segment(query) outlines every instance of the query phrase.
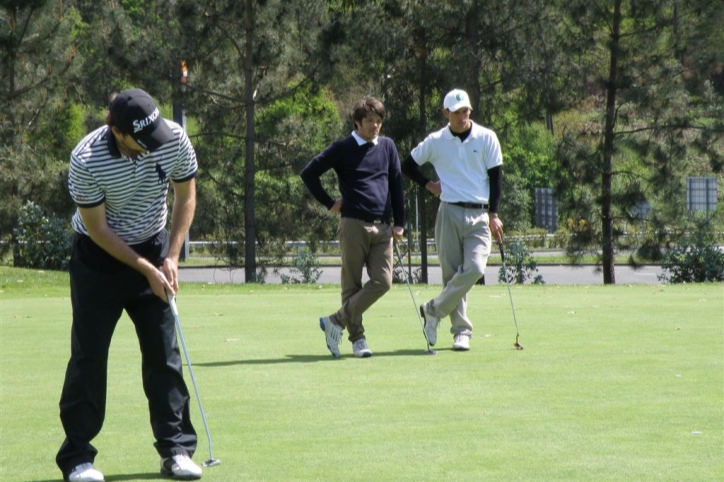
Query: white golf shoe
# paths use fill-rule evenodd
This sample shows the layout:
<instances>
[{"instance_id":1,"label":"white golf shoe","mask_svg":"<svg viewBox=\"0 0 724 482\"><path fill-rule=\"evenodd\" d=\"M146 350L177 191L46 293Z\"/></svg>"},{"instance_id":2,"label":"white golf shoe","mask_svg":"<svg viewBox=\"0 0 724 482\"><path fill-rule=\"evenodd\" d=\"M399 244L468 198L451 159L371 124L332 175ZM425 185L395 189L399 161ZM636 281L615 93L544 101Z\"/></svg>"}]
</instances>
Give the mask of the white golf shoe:
<instances>
[{"instance_id":1,"label":"white golf shoe","mask_svg":"<svg viewBox=\"0 0 724 482\"><path fill-rule=\"evenodd\" d=\"M175 479L188 480L200 479L202 474L202 469L191 460L191 458L184 454L180 454L167 458L161 460L161 474L172 477Z\"/></svg>"},{"instance_id":2,"label":"white golf shoe","mask_svg":"<svg viewBox=\"0 0 724 482\"><path fill-rule=\"evenodd\" d=\"M369 348L367 344L365 339L360 339L355 341L353 345L353 350L355 357L361 358L370 357L372 356L372 352Z\"/></svg>"},{"instance_id":3,"label":"white golf shoe","mask_svg":"<svg viewBox=\"0 0 724 482\"><path fill-rule=\"evenodd\" d=\"M104 482L104 477L102 473L94 468L93 463L84 463L75 467L68 477L68 482Z\"/></svg>"},{"instance_id":4,"label":"white golf shoe","mask_svg":"<svg viewBox=\"0 0 724 482\"><path fill-rule=\"evenodd\" d=\"M429 302L421 305L420 308L420 315L425 319L424 327L424 331L428 342L431 346L435 345L437 338L437 329L440 322L440 319L430 314L429 309Z\"/></svg>"},{"instance_id":5,"label":"white golf shoe","mask_svg":"<svg viewBox=\"0 0 724 482\"><path fill-rule=\"evenodd\" d=\"M452 347L454 351L468 351L470 348L470 334L459 333L454 335L454 339Z\"/></svg>"},{"instance_id":6,"label":"white golf shoe","mask_svg":"<svg viewBox=\"0 0 724 482\"><path fill-rule=\"evenodd\" d=\"M329 350L335 358L340 358L341 354L339 348L339 344L341 340L343 329L331 321L330 317L320 317L319 322L321 330L325 332L326 343Z\"/></svg>"}]
</instances>

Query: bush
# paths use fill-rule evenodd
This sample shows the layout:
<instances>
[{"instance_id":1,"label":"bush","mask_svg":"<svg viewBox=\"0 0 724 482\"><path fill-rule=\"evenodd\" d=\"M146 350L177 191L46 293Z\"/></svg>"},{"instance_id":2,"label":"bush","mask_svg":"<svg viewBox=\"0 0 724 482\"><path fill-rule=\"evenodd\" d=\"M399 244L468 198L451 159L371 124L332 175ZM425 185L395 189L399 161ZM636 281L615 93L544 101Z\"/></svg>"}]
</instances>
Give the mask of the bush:
<instances>
[{"instance_id":1,"label":"bush","mask_svg":"<svg viewBox=\"0 0 724 482\"><path fill-rule=\"evenodd\" d=\"M550 242L549 243L548 247L554 249L565 249L567 245L570 236L568 230L564 227L559 227L555 232Z\"/></svg>"},{"instance_id":2,"label":"bush","mask_svg":"<svg viewBox=\"0 0 724 482\"><path fill-rule=\"evenodd\" d=\"M529 228L522 231L510 231L509 237L513 239L518 239L525 243L527 247L536 248L546 248L549 243L548 239L549 237L549 233L547 229L543 228Z\"/></svg>"},{"instance_id":3,"label":"bush","mask_svg":"<svg viewBox=\"0 0 724 482\"><path fill-rule=\"evenodd\" d=\"M18 226L13 229L14 239L14 266L54 270L67 270L70 258L72 238L73 232L68 222L53 215L47 216L43 215L42 209L32 201L28 201L20 210L18 217Z\"/></svg>"},{"instance_id":4,"label":"bush","mask_svg":"<svg viewBox=\"0 0 724 482\"><path fill-rule=\"evenodd\" d=\"M292 276L280 275L282 284L302 284L300 283L311 284L316 283L322 273L317 256L313 252L305 248L301 248L298 253L297 256L293 258L290 270ZM301 279L293 275L297 273L301 274Z\"/></svg>"},{"instance_id":5,"label":"bush","mask_svg":"<svg viewBox=\"0 0 724 482\"><path fill-rule=\"evenodd\" d=\"M392 282L395 284L403 283L407 284L408 280L410 284L420 283L422 276L422 271L421 267L419 267L409 270L407 266L402 266L398 263L395 263L393 267L393 277Z\"/></svg>"},{"instance_id":6,"label":"bush","mask_svg":"<svg viewBox=\"0 0 724 482\"><path fill-rule=\"evenodd\" d=\"M683 238L677 244L677 245L665 254L661 266L664 272L658 277L662 281L672 283L707 282L724 281L724 252L720 251L716 245L714 236L703 230L698 230L691 235Z\"/></svg>"},{"instance_id":7,"label":"bush","mask_svg":"<svg viewBox=\"0 0 724 482\"><path fill-rule=\"evenodd\" d=\"M528 248L525 243L518 241L513 241L508 246L505 256L505 266L507 269L507 274L503 266L500 267L499 272L498 281L502 283L506 283L506 274L508 282L522 284L528 279L533 279L533 284L546 284L540 274L533 278L533 274L538 271L537 267L537 263L531 256Z\"/></svg>"}]
</instances>

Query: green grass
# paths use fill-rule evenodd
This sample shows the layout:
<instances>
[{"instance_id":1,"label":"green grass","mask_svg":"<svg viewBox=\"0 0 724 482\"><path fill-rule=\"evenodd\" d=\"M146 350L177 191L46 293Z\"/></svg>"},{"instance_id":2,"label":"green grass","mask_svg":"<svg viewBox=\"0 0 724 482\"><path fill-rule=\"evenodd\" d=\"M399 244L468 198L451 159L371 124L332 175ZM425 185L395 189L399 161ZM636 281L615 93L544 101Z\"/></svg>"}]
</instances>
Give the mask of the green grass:
<instances>
[{"instance_id":1,"label":"green grass","mask_svg":"<svg viewBox=\"0 0 724 482\"><path fill-rule=\"evenodd\" d=\"M349 342L343 341L343 359L335 360L328 354L316 317L334 310L339 299L338 286L226 285L184 284L178 298L180 316L220 466L204 469L205 481L619 481L714 481L724 473L724 292L723 285L513 286L513 294L524 351L514 351L515 330L506 286L476 286L469 296L469 314L477 326L470 353L450 352L451 338L440 328L437 357L424 355L425 342L406 285L397 285L366 314L367 340L375 354L371 359L354 359ZM58 415L58 401L69 350L70 307L66 274L0 268L0 424L0 481L60 481L53 459L63 437ZM140 377L140 354L131 322L124 315L117 328L110 354L108 411L104 429L94 442L100 452L95 462L109 481L160 480ZM208 459L208 445L195 399L192 414L200 438L196 461ZM414 286L418 303L437 294L439 286Z\"/></svg>"}]
</instances>

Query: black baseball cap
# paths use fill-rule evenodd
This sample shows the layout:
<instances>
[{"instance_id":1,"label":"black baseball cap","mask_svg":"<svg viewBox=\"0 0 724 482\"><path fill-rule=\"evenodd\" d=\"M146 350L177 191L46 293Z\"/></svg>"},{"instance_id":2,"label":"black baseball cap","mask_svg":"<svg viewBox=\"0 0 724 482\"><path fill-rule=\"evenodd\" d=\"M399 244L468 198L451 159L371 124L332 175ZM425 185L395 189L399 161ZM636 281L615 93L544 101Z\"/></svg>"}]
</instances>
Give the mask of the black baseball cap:
<instances>
[{"instance_id":1,"label":"black baseball cap","mask_svg":"<svg viewBox=\"0 0 724 482\"><path fill-rule=\"evenodd\" d=\"M117 94L111 102L109 107L111 124L115 126L124 133L129 135L142 147L150 152L173 140L175 136L172 130L163 119L155 102L149 94L140 89L128 89Z\"/></svg>"}]
</instances>

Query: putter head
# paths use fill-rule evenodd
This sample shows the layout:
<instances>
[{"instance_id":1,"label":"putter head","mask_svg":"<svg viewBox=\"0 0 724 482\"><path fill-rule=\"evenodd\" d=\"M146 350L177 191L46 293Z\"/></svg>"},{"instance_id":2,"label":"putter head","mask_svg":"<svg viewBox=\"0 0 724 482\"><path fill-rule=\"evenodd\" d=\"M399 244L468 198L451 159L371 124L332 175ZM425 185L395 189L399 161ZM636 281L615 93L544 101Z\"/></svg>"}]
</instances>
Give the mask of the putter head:
<instances>
[{"instance_id":1,"label":"putter head","mask_svg":"<svg viewBox=\"0 0 724 482\"><path fill-rule=\"evenodd\" d=\"M517 350L523 350L524 348L520 343L516 342L514 345L514 346L516 349Z\"/></svg>"},{"instance_id":2,"label":"putter head","mask_svg":"<svg viewBox=\"0 0 724 482\"><path fill-rule=\"evenodd\" d=\"M202 463L202 466L206 467L217 466L221 463L219 459L210 459Z\"/></svg>"},{"instance_id":3,"label":"putter head","mask_svg":"<svg viewBox=\"0 0 724 482\"><path fill-rule=\"evenodd\" d=\"M429 348L427 349L426 349L424 353L428 355L436 355L438 352L436 350Z\"/></svg>"}]
</instances>

